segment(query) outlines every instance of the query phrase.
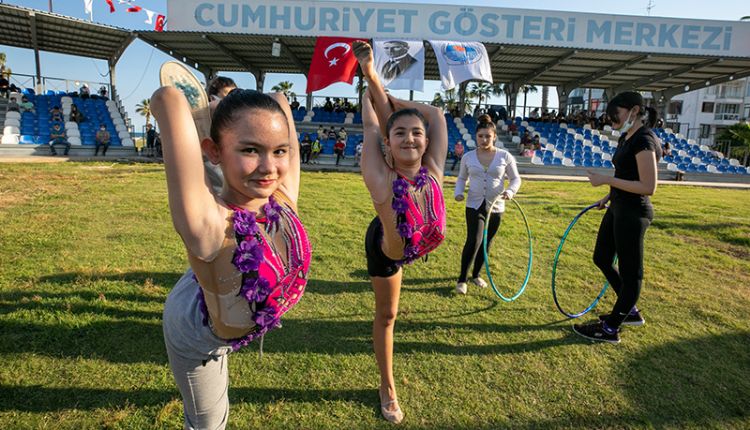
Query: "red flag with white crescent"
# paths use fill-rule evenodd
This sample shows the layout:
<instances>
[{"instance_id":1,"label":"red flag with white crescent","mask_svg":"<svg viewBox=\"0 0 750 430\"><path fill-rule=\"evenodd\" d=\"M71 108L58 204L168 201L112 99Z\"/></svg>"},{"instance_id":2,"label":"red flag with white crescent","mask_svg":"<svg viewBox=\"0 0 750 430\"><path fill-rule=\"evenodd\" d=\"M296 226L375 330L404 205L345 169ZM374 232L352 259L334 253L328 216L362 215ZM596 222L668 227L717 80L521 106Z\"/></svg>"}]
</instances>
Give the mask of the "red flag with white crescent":
<instances>
[{"instance_id":1,"label":"red flag with white crescent","mask_svg":"<svg viewBox=\"0 0 750 430\"><path fill-rule=\"evenodd\" d=\"M112 0L105 0L109 7L110 11L110 13L114 13L115 11L115 7Z\"/></svg>"},{"instance_id":2,"label":"red flag with white crescent","mask_svg":"<svg viewBox=\"0 0 750 430\"><path fill-rule=\"evenodd\" d=\"M155 21L155 31L161 32L164 31L165 20L166 18L163 14L158 14Z\"/></svg>"},{"instance_id":3,"label":"red flag with white crescent","mask_svg":"<svg viewBox=\"0 0 750 430\"><path fill-rule=\"evenodd\" d=\"M343 82L352 83L358 64L355 56L353 52L352 43L357 40L361 39L337 37L317 37L316 43L307 79L307 93L323 89L336 82Z\"/></svg>"}]
</instances>

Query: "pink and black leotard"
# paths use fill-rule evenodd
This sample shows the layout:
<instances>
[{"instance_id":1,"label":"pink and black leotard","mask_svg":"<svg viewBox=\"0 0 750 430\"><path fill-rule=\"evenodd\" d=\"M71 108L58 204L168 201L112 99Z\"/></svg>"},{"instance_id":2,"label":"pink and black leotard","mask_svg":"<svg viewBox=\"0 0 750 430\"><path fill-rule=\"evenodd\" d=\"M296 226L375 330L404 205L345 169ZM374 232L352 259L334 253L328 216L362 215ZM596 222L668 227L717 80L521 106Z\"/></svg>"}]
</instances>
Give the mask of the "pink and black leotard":
<instances>
[{"instance_id":1,"label":"pink and black leotard","mask_svg":"<svg viewBox=\"0 0 750 430\"><path fill-rule=\"evenodd\" d=\"M438 247L444 241L446 225L445 205L441 188L437 179L428 173L426 168L422 167L414 180L410 180L393 171L390 173L394 176L392 194L392 198L383 202L374 202L377 211L380 215L374 218L368 228L365 239L365 248L370 276L389 277L397 273L400 267L424 256Z\"/></svg>"}]
</instances>

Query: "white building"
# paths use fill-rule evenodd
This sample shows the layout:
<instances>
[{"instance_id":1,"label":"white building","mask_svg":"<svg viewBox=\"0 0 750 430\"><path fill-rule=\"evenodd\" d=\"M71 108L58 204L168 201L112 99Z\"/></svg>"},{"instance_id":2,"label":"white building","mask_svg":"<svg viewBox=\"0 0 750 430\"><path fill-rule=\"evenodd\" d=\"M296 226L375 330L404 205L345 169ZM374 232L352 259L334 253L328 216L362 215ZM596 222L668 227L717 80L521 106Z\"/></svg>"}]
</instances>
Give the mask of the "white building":
<instances>
[{"instance_id":1,"label":"white building","mask_svg":"<svg viewBox=\"0 0 750 430\"><path fill-rule=\"evenodd\" d=\"M670 127L701 144L712 146L715 137L719 135L723 129L735 124L741 120L750 118L750 78L744 78L718 85L708 87L675 96L670 104L666 121Z\"/></svg>"}]
</instances>

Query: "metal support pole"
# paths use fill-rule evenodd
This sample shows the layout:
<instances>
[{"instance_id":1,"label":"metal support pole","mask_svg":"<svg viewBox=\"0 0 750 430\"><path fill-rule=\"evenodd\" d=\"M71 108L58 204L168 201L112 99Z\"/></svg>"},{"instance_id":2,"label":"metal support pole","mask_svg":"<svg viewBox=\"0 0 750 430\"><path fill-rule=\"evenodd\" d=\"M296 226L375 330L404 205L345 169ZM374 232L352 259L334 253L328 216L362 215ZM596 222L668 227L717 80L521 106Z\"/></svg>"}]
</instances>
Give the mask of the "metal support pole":
<instances>
[{"instance_id":1,"label":"metal support pole","mask_svg":"<svg viewBox=\"0 0 750 430\"><path fill-rule=\"evenodd\" d=\"M29 12L32 45L34 52L35 63L36 77L36 86L35 91L39 94L42 90L42 83L41 74L40 59L38 45L37 31L35 13L33 12Z\"/></svg>"}]
</instances>

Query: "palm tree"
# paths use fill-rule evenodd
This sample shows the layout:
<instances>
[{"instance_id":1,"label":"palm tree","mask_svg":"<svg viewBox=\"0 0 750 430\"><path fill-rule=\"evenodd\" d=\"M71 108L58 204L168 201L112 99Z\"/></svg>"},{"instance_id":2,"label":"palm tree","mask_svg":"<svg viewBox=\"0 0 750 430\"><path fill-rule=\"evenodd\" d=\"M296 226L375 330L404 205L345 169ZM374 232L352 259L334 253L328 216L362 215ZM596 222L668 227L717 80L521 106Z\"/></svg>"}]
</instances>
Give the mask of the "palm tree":
<instances>
[{"instance_id":1,"label":"palm tree","mask_svg":"<svg viewBox=\"0 0 750 430\"><path fill-rule=\"evenodd\" d=\"M296 97L296 94L292 91L293 83L287 81L283 81L276 85L271 88L272 91L279 92L283 93L285 97L289 100L293 97Z\"/></svg>"},{"instance_id":2,"label":"palm tree","mask_svg":"<svg viewBox=\"0 0 750 430\"><path fill-rule=\"evenodd\" d=\"M548 109L549 99L549 86L543 86L542 89L542 103L541 101L542 107L541 105L542 112L544 112Z\"/></svg>"},{"instance_id":3,"label":"palm tree","mask_svg":"<svg viewBox=\"0 0 750 430\"><path fill-rule=\"evenodd\" d=\"M510 86L506 84L499 83L492 85L491 89L494 96L499 96L504 95L506 102L506 108L510 116L511 112L511 94L512 92Z\"/></svg>"},{"instance_id":4,"label":"palm tree","mask_svg":"<svg viewBox=\"0 0 750 430\"><path fill-rule=\"evenodd\" d=\"M150 121L151 114L150 107L150 99L143 99L140 103L136 104L136 112L140 114L146 118L146 125L149 125Z\"/></svg>"},{"instance_id":5,"label":"palm tree","mask_svg":"<svg viewBox=\"0 0 750 430\"><path fill-rule=\"evenodd\" d=\"M482 106L481 105L483 100L488 100L490 96L493 92L493 85L485 82L481 82L476 84L473 84L470 90L470 94L474 97L478 97L478 105Z\"/></svg>"},{"instance_id":6,"label":"palm tree","mask_svg":"<svg viewBox=\"0 0 750 430\"><path fill-rule=\"evenodd\" d=\"M537 86L525 84L520 86L519 91L522 91L524 95L523 115L521 116L526 117L527 95L529 92L534 93L538 91L538 90Z\"/></svg>"}]
</instances>

